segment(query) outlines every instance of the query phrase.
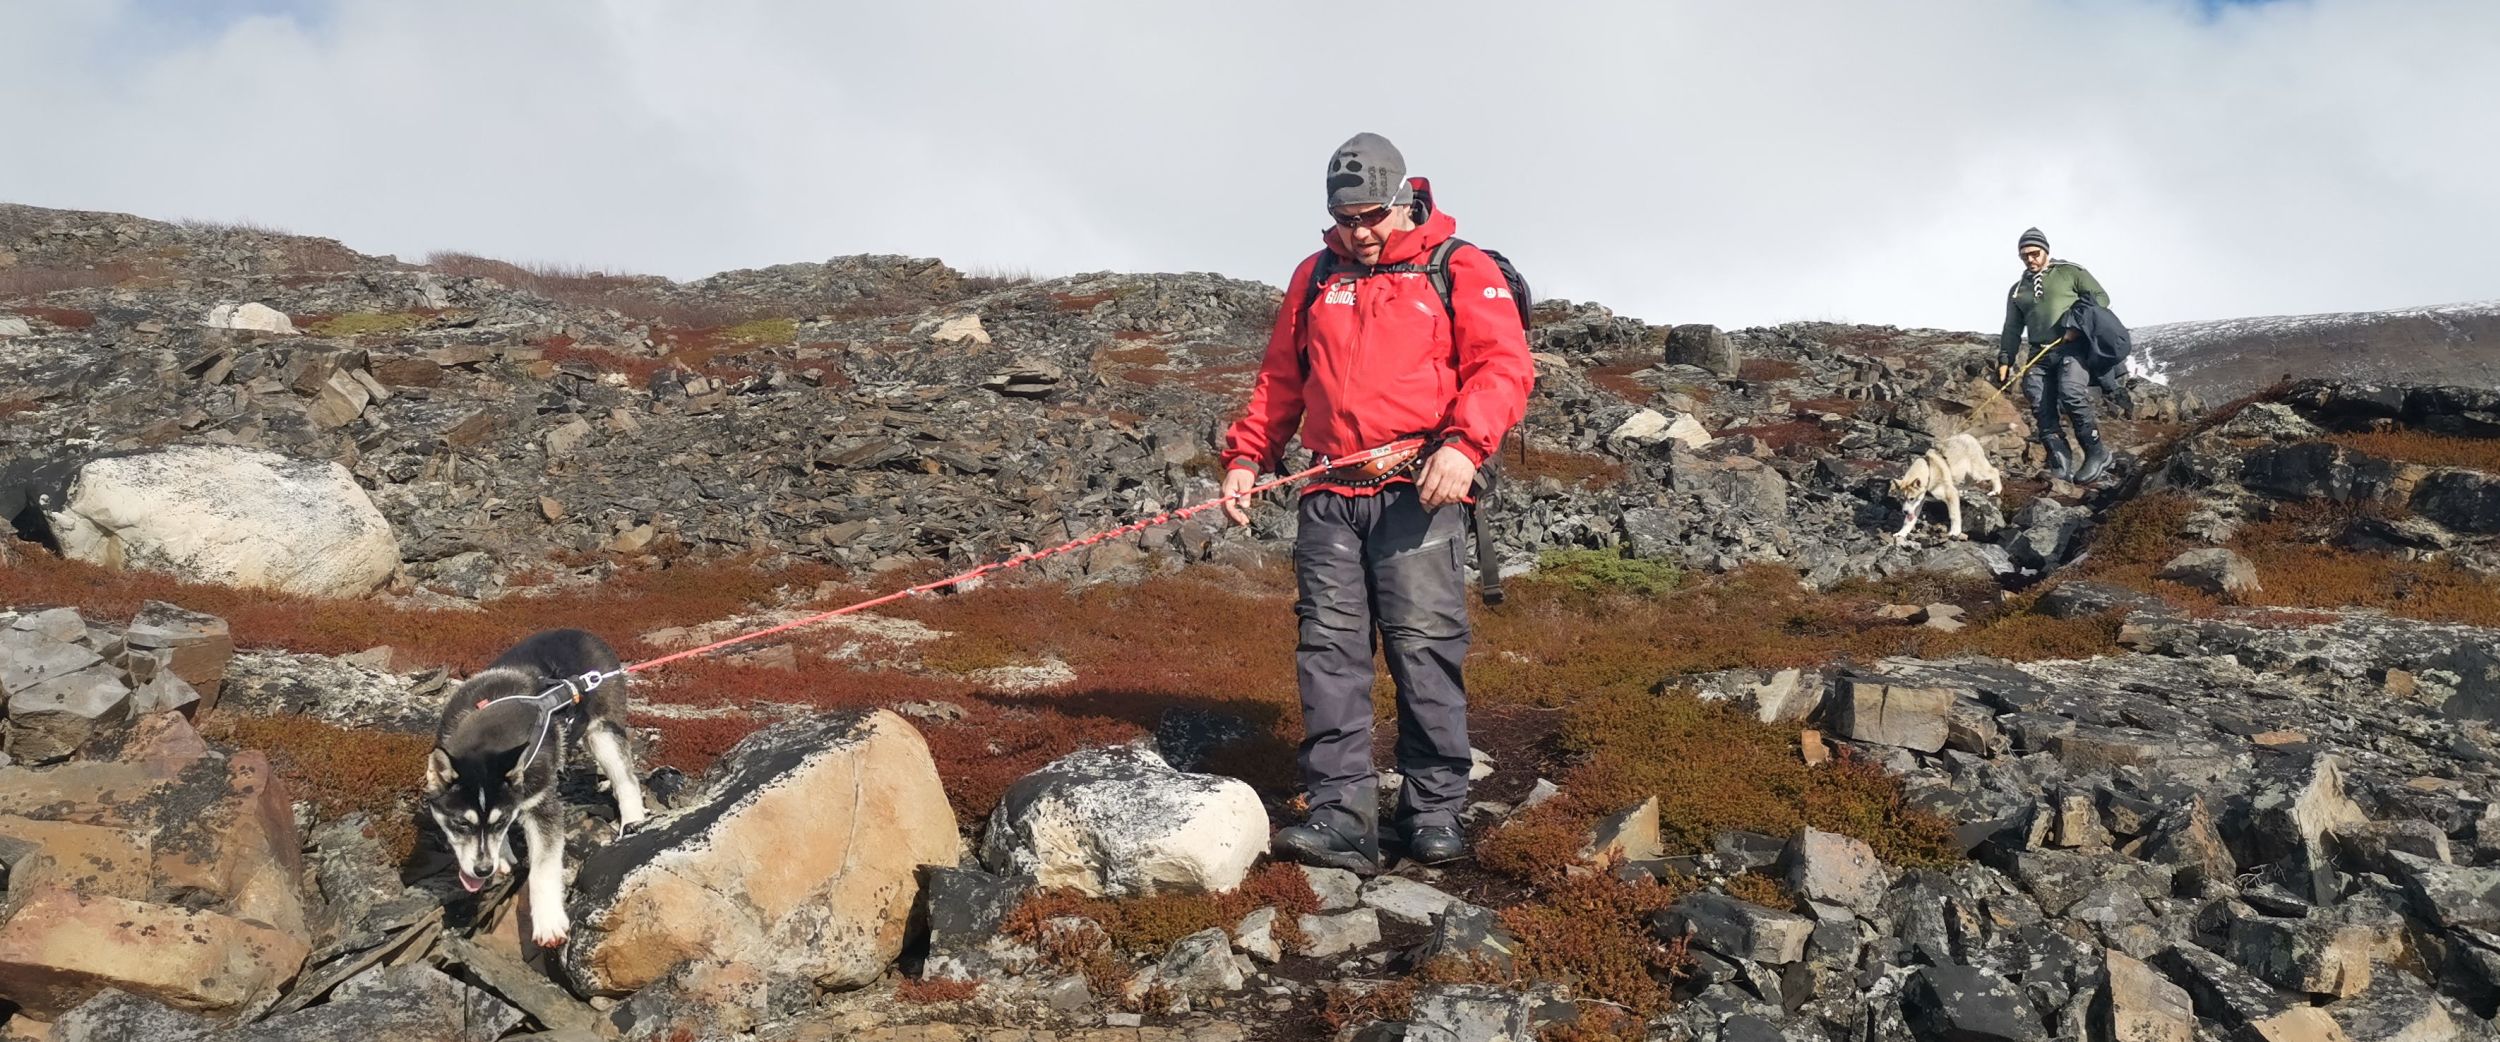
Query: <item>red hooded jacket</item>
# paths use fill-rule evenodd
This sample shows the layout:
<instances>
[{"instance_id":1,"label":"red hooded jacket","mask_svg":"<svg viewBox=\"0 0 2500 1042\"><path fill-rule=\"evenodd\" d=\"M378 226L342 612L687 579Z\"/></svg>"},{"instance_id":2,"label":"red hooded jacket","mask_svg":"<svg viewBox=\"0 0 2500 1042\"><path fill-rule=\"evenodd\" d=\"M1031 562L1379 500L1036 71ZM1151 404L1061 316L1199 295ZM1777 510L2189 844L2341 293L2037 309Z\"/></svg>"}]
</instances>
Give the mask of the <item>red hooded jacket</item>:
<instances>
[{"instance_id":1,"label":"red hooded jacket","mask_svg":"<svg viewBox=\"0 0 2500 1042\"><path fill-rule=\"evenodd\" d=\"M1442 432L1447 442L1479 465L1523 416L1535 374L1527 342L1507 281L1487 254L1469 245L1450 257L1451 301L1449 313L1423 273L1368 273L1339 247L1333 227L1322 234L1327 249L1340 254L1336 273L1316 301L1305 307L1306 288L1320 253L1303 260L1288 283L1244 417L1228 430L1224 455L1229 467L1280 470L1282 448L1298 428L1304 447L1323 456L1346 455L1419 433ZM1424 263L1436 246L1455 235L1455 220L1436 208L1422 225L1390 236L1379 264ZM1303 490L1367 494L1378 490L1314 483ZM1429 183L1415 177L1408 182L1429 199Z\"/></svg>"}]
</instances>

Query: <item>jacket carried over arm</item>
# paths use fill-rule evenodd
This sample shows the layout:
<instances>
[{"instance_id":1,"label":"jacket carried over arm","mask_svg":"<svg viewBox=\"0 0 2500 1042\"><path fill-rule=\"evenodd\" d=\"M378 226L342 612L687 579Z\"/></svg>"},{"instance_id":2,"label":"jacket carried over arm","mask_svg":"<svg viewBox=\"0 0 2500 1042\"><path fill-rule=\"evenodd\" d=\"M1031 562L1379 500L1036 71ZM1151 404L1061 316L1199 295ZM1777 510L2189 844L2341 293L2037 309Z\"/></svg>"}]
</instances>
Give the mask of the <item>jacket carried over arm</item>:
<instances>
[{"instance_id":1,"label":"jacket carried over arm","mask_svg":"<svg viewBox=\"0 0 2500 1042\"><path fill-rule=\"evenodd\" d=\"M1480 464L1523 416L1535 372L1507 280L1485 252L1470 246L1457 249L1449 259L1451 294L1447 312L1430 279L1420 271L1379 272L1340 255L1317 300L1307 300L1312 272L1323 256L1315 253L1300 264L1288 284L1245 415L1226 434L1226 465L1257 470L1280 470L1283 447L1298 431L1305 448L1327 457L1351 454L1420 433L1441 432L1448 444ZM1381 265L1422 264L1437 245L1455 235L1455 220L1436 210L1422 225L1393 235L1382 252Z\"/></svg>"},{"instance_id":2,"label":"jacket carried over arm","mask_svg":"<svg viewBox=\"0 0 2500 1042\"><path fill-rule=\"evenodd\" d=\"M2036 285L2030 272L2024 271L2009 291L2004 329L2000 341L2000 364L2019 365L2026 357L2019 352L2026 334L2035 350L2055 343L2058 337L2057 323L2078 298L2087 298L2105 309L2110 303L2109 295L2086 268L2071 262L2052 260Z\"/></svg>"}]
</instances>

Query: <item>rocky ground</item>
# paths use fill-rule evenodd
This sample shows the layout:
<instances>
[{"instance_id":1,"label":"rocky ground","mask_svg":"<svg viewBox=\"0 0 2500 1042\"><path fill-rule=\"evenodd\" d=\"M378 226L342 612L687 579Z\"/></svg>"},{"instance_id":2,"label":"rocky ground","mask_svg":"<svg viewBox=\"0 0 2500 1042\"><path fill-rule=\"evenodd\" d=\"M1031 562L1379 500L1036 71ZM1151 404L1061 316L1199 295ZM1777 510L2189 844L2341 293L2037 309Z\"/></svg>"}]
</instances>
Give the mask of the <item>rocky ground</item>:
<instances>
[{"instance_id":1,"label":"rocky ground","mask_svg":"<svg viewBox=\"0 0 2500 1042\"><path fill-rule=\"evenodd\" d=\"M1539 310L1537 393L1491 512L1515 598L1479 614L1477 862L1364 879L1264 862L1267 830L1291 816L1289 628L1274 566L1292 533L1277 509L1246 534L1194 522L1052 562L1041 586L1005 584L857 618L639 688L636 724L661 816L620 839L592 771L569 774L571 940L553 952L523 944L536 911L507 884L464 895L408 800L447 687L531 627L586 624L634 654L662 652L1210 495L1214 439L1248 387L1276 291L1207 274L976 280L930 260L855 256L674 283L437 257L415 265L278 233L0 206L0 505L18 529L0 585L7 763L0 765L0 993L14 1038L834 1039L1604 1038L2438 1042L2486 1035L2500 1006L2500 828L2491 727L2500 714L2500 392L2315 382L2221 408L2141 385L2112 426L2122 465L2094 489L2039 482L2020 413L1977 380L1994 349L1979 335L1809 324L1747 330L1652 326L1566 301ZM1992 427L2009 494L1966 503L1971 540L1893 543L1888 478L1937 434Z\"/></svg>"}]
</instances>

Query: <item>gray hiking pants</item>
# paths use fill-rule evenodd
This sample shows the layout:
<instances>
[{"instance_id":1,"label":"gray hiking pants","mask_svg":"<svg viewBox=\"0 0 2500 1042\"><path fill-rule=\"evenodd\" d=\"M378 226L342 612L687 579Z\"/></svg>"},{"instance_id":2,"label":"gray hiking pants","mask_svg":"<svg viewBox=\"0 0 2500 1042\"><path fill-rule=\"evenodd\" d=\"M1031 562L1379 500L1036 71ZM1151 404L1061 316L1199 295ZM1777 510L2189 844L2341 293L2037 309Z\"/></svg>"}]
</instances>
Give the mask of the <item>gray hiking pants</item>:
<instances>
[{"instance_id":1,"label":"gray hiking pants","mask_svg":"<svg viewBox=\"0 0 2500 1042\"><path fill-rule=\"evenodd\" d=\"M1458 825L1472 767L1462 673L1469 637L1463 566L1465 507L1453 505L1426 512L1412 484L1396 484L1371 497L1318 492L1301 497L1294 557L1299 586L1297 668L1306 737L1301 746L1300 769L1310 800L1310 818L1356 838L1377 835L1378 781L1373 766L1373 665L1375 629L1396 686L1398 710L1397 767L1404 779L1396 813L1401 826Z\"/></svg>"},{"instance_id":2,"label":"gray hiking pants","mask_svg":"<svg viewBox=\"0 0 2500 1042\"><path fill-rule=\"evenodd\" d=\"M2044 442L2063 442L2065 437L2060 412L2071 418L2078 438L2088 446L2097 436L2097 425L2090 373L2076 353L2061 348L2039 361L2023 374L2020 386L2033 405L2038 437Z\"/></svg>"}]
</instances>

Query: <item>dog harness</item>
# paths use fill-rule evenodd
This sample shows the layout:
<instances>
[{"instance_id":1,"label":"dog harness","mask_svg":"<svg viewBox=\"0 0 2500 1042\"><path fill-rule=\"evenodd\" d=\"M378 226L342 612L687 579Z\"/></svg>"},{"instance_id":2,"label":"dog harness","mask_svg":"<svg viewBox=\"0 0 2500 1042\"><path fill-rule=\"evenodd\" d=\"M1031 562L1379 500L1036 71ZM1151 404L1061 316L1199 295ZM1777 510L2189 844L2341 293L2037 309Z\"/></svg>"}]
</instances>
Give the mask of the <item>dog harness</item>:
<instances>
[{"instance_id":1,"label":"dog harness","mask_svg":"<svg viewBox=\"0 0 2500 1042\"><path fill-rule=\"evenodd\" d=\"M579 707L589 692L610 679L624 675L624 670L608 671L593 670L579 676L559 679L551 686L535 694L509 695L494 699L480 699L475 706L478 711L503 702L525 701L533 704L540 716L538 732L527 747L517 770L525 772L545 744L556 717L565 710ZM519 818L517 812L498 827L489 851L504 846L512 826ZM483 810L485 791L482 787L479 792Z\"/></svg>"},{"instance_id":2,"label":"dog harness","mask_svg":"<svg viewBox=\"0 0 2500 1042\"><path fill-rule=\"evenodd\" d=\"M492 705L512 701L532 702L539 713L540 725L537 733L526 750L519 769L526 770L545 743L557 715L566 710L578 707L589 692L610 679L622 675L622 671L597 671L593 670L576 677L558 679L552 686L536 694L510 695L495 699L481 699L476 704L476 709L482 710Z\"/></svg>"}]
</instances>

